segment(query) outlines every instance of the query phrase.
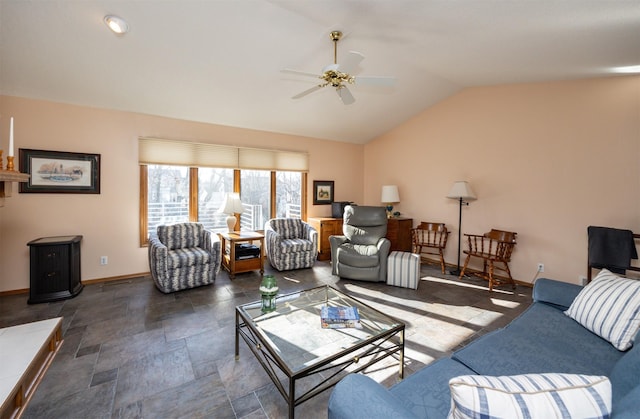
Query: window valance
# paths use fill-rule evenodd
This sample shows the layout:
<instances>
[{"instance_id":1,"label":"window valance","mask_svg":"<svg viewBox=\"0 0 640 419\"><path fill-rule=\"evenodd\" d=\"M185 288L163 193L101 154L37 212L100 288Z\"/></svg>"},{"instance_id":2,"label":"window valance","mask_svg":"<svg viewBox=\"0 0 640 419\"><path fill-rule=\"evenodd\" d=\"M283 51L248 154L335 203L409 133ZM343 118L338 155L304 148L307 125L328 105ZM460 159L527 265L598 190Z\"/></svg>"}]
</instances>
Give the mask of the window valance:
<instances>
[{"instance_id":1,"label":"window valance","mask_svg":"<svg viewBox=\"0 0 640 419\"><path fill-rule=\"evenodd\" d=\"M289 151L250 148L185 141L171 140L143 137L139 137L139 164L155 164L178 165L194 167L207 167L262 170L308 171L308 153Z\"/></svg>"}]
</instances>

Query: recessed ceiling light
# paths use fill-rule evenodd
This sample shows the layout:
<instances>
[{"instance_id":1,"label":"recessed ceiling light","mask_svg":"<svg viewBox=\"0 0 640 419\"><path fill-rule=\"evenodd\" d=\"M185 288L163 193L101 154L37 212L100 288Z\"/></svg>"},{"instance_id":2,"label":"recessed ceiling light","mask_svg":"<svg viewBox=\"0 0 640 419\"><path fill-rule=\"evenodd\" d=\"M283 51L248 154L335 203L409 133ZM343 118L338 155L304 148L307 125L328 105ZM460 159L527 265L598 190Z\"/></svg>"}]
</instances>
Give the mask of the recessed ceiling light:
<instances>
[{"instance_id":1,"label":"recessed ceiling light","mask_svg":"<svg viewBox=\"0 0 640 419\"><path fill-rule=\"evenodd\" d=\"M613 69L613 72L618 73L625 74L629 74L640 73L640 65L632 65L634 66L617 67Z\"/></svg>"},{"instance_id":2,"label":"recessed ceiling light","mask_svg":"<svg viewBox=\"0 0 640 419\"><path fill-rule=\"evenodd\" d=\"M113 15L108 15L103 18L105 23L116 35L123 35L129 31L129 26L125 20L117 16Z\"/></svg>"}]
</instances>

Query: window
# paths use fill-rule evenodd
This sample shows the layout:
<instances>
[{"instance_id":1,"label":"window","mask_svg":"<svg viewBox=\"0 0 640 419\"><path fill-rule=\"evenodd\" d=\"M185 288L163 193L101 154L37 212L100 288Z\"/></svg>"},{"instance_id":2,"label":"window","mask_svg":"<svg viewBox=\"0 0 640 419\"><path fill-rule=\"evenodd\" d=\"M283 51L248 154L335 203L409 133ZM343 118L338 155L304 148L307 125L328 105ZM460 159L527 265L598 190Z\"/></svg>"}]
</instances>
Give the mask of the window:
<instances>
[{"instance_id":1,"label":"window","mask_svg":"<svg viewBox=\"0 0 640 419\"><path fill-rule=\"evenodd\" d=\"M302 173L298 172L275 172L276 178L276 217L283 218L302 218L301 212L302 208Z\"/></svg>"},{"instance_id":2,"label":"window","mask_svg":"<svg viewBox=\"0 0 640 419\"><path fill-rule=\"evenodd\" d=\"M266 221L271 218L280 217L303 218L303 197L305 193L304 184L307 174L299 172L282 172L259 170L238 170L219 168L190 168L182 166L162 165L141 165L141 244L146 245L149 234L155 233L158 225L192 221L201 222L208 229L215 231L225 231L227 227L226 220L227 214L219 213L227 193L234 191L235 183L239 185L244 211L241 215L240 230L262 230Z\"/></svg>"},{"instance_id":3,"label":"window","mask_svg":"<svg viewBox=\"0 0 640 419\"><path fill-rule=\"evenodd\" d=\"M259 230L263 229L266 221L270 218L271 187L270 186L271 172L258 170L241 170L241 176L240 197L245 210L241 217L241 230Z\"/></svg>"},{"instance_id":4,"label":"window","mask_svg":"<svg viewBox=\"0 0 640 419\"><path fill-rule=\"evenodd\" d=\"M174 166L150 165L148 169L148 216L147 220L149 231L155 231L158 225L189 221L189 173L188 168L184 167Z\"/></svg>"},{"instance_id":5,"label":"window","mask_svg":"<svg viewBox=\"0 0 640 419\"><path fill-rule=\"evenodd\" d=\"M268 218L283 217L306 218L306 206L308 154L304 152L258 149L174 140L140 137L138 141L138 154L140 166L140 239L142 246L147 244L149 234L156 231L159 224L193 221L202 222L207 229L222 231L226 228L226 215L218 212L228 192L239 192L244 206L240 225L242 230L262 230Z\"/></svg>"},{"instance_id":6,"label":"window","mask_svg":"<svg viewBox=\"0 0 640 419\"><path fill-rule=\"evenodd\" d=\"M233 169L198 168L198 221L202 223L206 229L215 230L226 228L226 214L220 213L218 211L224 203L226 193L233 192Z\"/></svg>"}]
</instances>

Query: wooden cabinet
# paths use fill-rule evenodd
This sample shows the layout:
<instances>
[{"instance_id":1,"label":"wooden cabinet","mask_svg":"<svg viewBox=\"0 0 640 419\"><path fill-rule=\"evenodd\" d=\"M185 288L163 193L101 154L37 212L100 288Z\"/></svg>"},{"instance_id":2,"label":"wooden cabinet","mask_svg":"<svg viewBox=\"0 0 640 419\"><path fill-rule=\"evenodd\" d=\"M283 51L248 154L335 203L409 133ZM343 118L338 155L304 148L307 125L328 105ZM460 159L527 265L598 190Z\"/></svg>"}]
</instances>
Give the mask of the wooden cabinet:
<instances>
[{"instance_id":1,"label":"wooden cabinet","mask_svg":"<svg viewBox=\"0 0 640 419\"><path fill-rule=\"evenodd\" d=\"M28 243L30 250L30 294L28 304L54 301L74 297L81 292L83 287L81 280L80 243L83 236L63 236L39 238Z\"/></svg>"},{"instance_id":2,"label":"wooden cabinet","mask_svg":"<svg viewBox=\"0 0 640 419\"><path fill-rule=\"evenodd\" d=\"M391 251L398 251L411 252L412 247L411 236L411 230L413 226L413 219L405 218L388 218L387 234L386 236L391 242Z\"/></svg>"},{"instance_id":3,"label":"wooden cabinet","mask_svg":"<svg viewBox=\"0 0 640 419\"><path fill-rule=\"evenodd\" d=\"M318 233L318 260L322 261L331 259L331 251L329 239L329 236L334 235L343 235L342 225L343 227L343 218L332 218L316 217L314 218L309 218L308 222Z\"/></svg>"}]
</instances>

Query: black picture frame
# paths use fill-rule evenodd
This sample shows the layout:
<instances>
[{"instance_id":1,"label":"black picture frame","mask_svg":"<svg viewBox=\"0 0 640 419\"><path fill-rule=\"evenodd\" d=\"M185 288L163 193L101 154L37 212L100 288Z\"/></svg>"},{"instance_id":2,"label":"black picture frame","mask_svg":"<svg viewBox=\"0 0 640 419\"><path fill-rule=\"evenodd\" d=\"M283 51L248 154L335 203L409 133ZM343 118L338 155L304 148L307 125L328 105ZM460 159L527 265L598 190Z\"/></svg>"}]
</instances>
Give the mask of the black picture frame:
<instances>
[{"instance_id":1,"label":"black picture frame","mask_svg":"<svg viewBox=\"0 0 640 419\"><path fill-rule=\"evenodd\" d=\"M100 194L100 154L52 151L47 150L19 149L19 164L20 172L30 174L29 182L19 182L19 193L64 193L87 194Z\"/></svg>"},{"instance_id":2,"label":"black picture frame","mask_svg":"<svg viewBox=\"0 0 640 419\"><path fill-rule=\"evenodd\" d=\"M334 197L334 181L313 181L313 205L329 205L333 203Z\"/></svg>"}]
</instances>

